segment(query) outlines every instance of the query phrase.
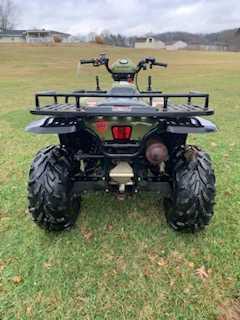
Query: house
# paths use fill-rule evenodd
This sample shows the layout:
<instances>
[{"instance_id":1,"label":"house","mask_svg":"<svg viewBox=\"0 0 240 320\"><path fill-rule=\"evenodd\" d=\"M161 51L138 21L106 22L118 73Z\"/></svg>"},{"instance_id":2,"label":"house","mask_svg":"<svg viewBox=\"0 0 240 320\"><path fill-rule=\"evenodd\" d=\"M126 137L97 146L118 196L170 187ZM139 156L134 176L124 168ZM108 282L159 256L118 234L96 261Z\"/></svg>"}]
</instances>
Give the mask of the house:
<instances>
[{"instance_id":1,"label":"house","mask_svg":"<svg viewBox=\"0 0 240 320\"><path fill-rule=\"evenodd\" d=\"M165 48L165 43L162 41L158 40L153 37L145 37L141 38L137 38L136 42L135 43L135 48L148 49L161 49Z\"/></svg>"},{"instance_id":2,"label":"house","mask_svg":"<svg viewBox=\"0 0 240 320\"><path fill-rule=\"evenodd\" d=\"M56 31L41 29L42 30L35 29L33 30L13 30L1 31L0 29L0 43L49 43L64 42L68 42L69 37L70 39L70 34L60 32Z\"/></svg>"},{"instance_id":3,"label":"house","mask_svg":"<svg viewBox=\"0 0 240 320\"><path fill-rule=\"evenodd\" d=\"M138 38L135 43L135 48L154 49L165 49L173 51L187 48L188 46L188 44L186 42L182 41L177 41L169 43L164 43L163 41L155 39L154 37L147 37L143 38Z\"/></svg>"},{"instance_id":4,"label":"house","mask_svg":"<svg viewBox=\"0 0 240 320\"><path fill-rule=\"evenodd\" d=\"M189 46L188 45L186 42L182 41L178 41L174 42L168 43L166 45L166 50L173 51L185 49Z\"/></svg>"},{"instance_id":5,"label":"house","mask_svg":"<svg viewBox=\"0 0 240 320\"><path fill-rule=\"evenodd\" d=\"M0 43L20 43L25 42L25 38L24 35L25 30L14 30L2 31L0 28Z\"/></svg>"},{"instance_id":6,"label":"house","mask_svg":"<svg viewBox=\"0 0 240 320\"><path fill-rule=\"evenodd\" d=\"M63 42L67 42L70 37L70 34L54 31L42 29L43 30L39 30L35 29L37 30L26 30L25 34L26 42L29 43L48 43Z\"/></svg>"}]
</instances>

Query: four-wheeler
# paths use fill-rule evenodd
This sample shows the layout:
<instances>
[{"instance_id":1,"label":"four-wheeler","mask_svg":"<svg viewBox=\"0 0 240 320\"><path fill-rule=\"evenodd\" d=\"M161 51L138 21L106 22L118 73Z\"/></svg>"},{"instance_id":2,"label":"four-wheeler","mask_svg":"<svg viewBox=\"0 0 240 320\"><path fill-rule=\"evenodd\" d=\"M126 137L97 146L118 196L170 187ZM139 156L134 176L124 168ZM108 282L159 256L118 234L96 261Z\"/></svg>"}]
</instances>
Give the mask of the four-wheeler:
<instances>
[{"instance_id":1,"label":"four-wheeler","mask_svg":"<svg viewBox=\"0 0 240 320\"><path fill-rule=\"evenodd\" d=\"M109 59L104 53L98 57L87 60L80 60L81 64L90 64L95 67L104 66L113 78L113 87L107 91L101 90L98 76L96 90L91 91L81 90L65 93L49 91L37 93L35 97L36 108L30 113L46 117L28 125L26 131L39 134L58 134L60 144L49 146L39 151L32 163L29 175L28 191L29 211L34 221L40 226L48 230L66 230L74 224L79 214L82 194L92 191L114 192L120 197L126 194L147 191L156 193L156 198L163 198L166 218L169 225L176 230L193 232L204 228L212 219L215 194L215 177L209 155L199 147L187 144L187 136L191 133L207 133L216 131L216 125L199 116L207 116L215 113L209 107L209 94L194 92L184 94L168 94L152 90L152 78L148 76L148 87L146 91L142 91L138 88L137 77L140 71L155 67L167 67L166 63L158 63L154 57L147 57L135 64L130 59L124 58L118 60L110 66Z\"/></svg>"}]
</instances>

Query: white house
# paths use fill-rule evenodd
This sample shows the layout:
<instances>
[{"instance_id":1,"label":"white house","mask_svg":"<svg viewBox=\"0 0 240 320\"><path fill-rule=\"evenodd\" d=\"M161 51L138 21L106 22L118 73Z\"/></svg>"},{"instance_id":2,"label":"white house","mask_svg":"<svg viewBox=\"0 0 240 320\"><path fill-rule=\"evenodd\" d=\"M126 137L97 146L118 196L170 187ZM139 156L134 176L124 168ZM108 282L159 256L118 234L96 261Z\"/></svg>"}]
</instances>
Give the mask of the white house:
<instances>
[{"instance_id":1,"label":"white house","mask_svg":"<svg viewBox=\"0 0 240 320\"><path fill-rule=\"evenodd\" d=\"M27 30L25 33L26 42L29 43L46 43L63 42L67 42L67 41L70 36L70 34L54 31L42 29L43 30Z\"/></svg>"},{"instance_id":2,"label":"white house","mask_svg":"<svg viewBox=\"0 0 240 320\"><path fill-rule=\"evenodd\" d=\"M178 41L174 42L166 44L166 50L173 51L184 49L188 47L188 44L186 42L182 41Z\"/></svg>"},{"instance_id":3,"label":"white house","mask_svg":"<svg viewBox=\"0 0 240 320\"><path fill-rule=\"evenodd\" d=\"M41 29L42 30L35 29L33 30L13 30L1 31L0 29L0 43L47 43L64 42L68 42L69 37L70 39L70 34L60 32L56 31Z\"/></svg>"},{"instance_id":4,"label":"white house","mask_svg":"<svg viewBox=\"0 0 240 320\"><path fill-rule=\"evenodd\" d=\"M164 49L168 50L173 51L184 49L188 47L188 45L186 42L182 41L176 41L168 43L164 43L163 41L159 40L157 40L153 37L147 37L143 38L138 38L135 43L135 48L148 49Z\"/></svg>"},{"instance_id":5,"label":"white house","mask_svg":"<svg viewBox=\"0 0 240 320\"><path fill-rule=\"evenodd\" d=\"M144 38L138 38L135 43L135 48L142 49L161 49L165 48L165 43L159 40L157 40L153 37L146 37Z\"/></svg>"},{"instance_id":6,"label":"white house","mask_svg":"<svg viewBox=\"0 0 240 320\"><path fill-rule=\"evenodd\" d=\"M25 30L14 30L2 31L0 28L0 43L20 43L25 42L25 38L24 35Z\"/></svg>"}]
</instances>

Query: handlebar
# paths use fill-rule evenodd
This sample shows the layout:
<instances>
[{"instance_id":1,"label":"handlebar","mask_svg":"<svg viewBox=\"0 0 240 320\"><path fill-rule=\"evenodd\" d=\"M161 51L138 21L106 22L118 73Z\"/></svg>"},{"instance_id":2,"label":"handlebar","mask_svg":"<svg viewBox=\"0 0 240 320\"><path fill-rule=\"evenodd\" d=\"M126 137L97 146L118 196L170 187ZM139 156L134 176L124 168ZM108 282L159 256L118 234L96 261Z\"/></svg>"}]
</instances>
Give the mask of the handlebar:
<instances>
[{"instance_id":1,"label":"handlebar","mask_svg":"<svg viewBox=\"0 0 240 320\"><path fill-rule=\"evenodd\" d=\"M81 59L80 62L82 64L95 64L96 60L97 59Z\"/></svg>"},{"instance_id":2,"label":"handlebar","mask_svg":"<svg viewBox=\"0 0 240 320\"><path fill-rule=\"evenodd\" d=\"M154 64L153 62L153 65L162 67L167 68L168 66L168 64L164 63L155 62Z\"/></svg>"},{"instance_id":3,"label":"handlebar","mask_svg":"<svg viewBox=\"0 0 240 320\"><path fill-rule=\"evenodd\" d=\"M138 63L138 72L143 69L146 69L147 65L149 64L150 69L152 69L152 66L158 66L166 68L168 65L164 63L156 62L156 59L153 57L147 57L145 58Z\"/></svg>"},{"instance_id":4,"label":"handlebar","mask_svg":"<svg viewBox=\"0 0 240 320\"><path fill-rule=\"evenodd\" d=\"M81 59L80 62L82 64L93 64L93 66L97 67L103 65L104 65L109 73L113 74L113 72L110 67L109 64L109 59L106 54L100 54L99 57L91 59ZM138 74L141 70L145 70L147 69L147 65L149 65L150 69L152 69L152 66L157 66L166 68L168 65L164 63L156 62L156 59L153 57L146 57L138 63L135 70L134 75Z\"/></svg>"}]
</instances>

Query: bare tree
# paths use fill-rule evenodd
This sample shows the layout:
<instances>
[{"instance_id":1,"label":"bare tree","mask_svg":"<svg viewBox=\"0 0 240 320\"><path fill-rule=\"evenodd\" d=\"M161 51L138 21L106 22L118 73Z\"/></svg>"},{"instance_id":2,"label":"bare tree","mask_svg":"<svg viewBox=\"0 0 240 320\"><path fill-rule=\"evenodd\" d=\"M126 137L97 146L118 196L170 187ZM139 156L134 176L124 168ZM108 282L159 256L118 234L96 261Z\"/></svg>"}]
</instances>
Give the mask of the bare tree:
<instances>
[{"instance_id":1,"label":"bare tree","mask_svg":"<svg viewBox=\"0 0 240 320\"><path fill-rule=\"evenodd\" d=\"M13 29L15 27L17 18L17 8L15 4L12 0L0 0L0 30L2 30L4 31Z\"/></svg>"}]
</instances>

